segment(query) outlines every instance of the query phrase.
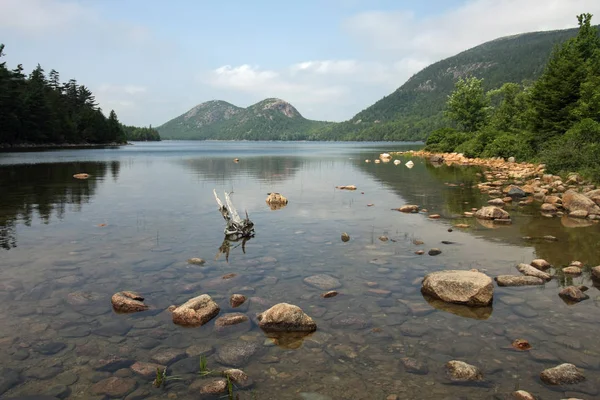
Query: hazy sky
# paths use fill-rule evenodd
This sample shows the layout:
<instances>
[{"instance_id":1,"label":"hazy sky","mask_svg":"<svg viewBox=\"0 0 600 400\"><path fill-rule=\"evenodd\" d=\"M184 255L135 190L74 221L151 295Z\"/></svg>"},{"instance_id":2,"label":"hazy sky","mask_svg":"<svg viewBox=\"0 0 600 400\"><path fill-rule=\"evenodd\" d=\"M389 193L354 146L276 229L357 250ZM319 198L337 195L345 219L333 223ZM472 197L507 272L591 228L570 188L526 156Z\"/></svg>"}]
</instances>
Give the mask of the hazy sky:
<instances>
[{"instance_id":1,"label":"hazy sky","mask_svg":"<svg viewBox=\"0 0 600 400\"><path fill-rule=\"evenodd\" d=\"M48 72L53 68L59 71L63 81L74 78L91 89L105 112L114 109L125 124L159 125L204 101L219 99L244 107L268 97L277 97L291 102L306 118L343 121L401 86L409 77L431 63L497 37L529 31L576 27L576 14L587 12L595 14L594 23L600 23L600 0L304 0L300 1L246 0L0 0L0 43L4 43L7 63L11 69L21 62L29 73L38 62Z\"/></svg>"}]
</instances>

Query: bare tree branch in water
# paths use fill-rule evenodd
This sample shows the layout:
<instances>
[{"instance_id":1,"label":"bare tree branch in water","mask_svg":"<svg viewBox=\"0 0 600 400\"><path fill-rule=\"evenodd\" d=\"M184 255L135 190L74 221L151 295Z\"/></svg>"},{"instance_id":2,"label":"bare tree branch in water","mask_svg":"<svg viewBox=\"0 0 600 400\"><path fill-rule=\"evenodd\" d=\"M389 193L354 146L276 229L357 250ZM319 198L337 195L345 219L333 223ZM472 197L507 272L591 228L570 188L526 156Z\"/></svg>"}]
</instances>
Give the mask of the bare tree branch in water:
<instances>
[{"instance_id":1,"label":"bare tree branch in water","mask_svg":"<svg viewBox=\"0 0 600 400\"><path fill-rule=\"evenodd\" d=\"M240 242L242 242L233 248L238 247L241 243L243 252L245 253L245 245L247 241L254 237L254 225L251 220L250 222L247 211L245 219L241 218L231 200L230 193L224 192L225 206L219 198L214 188L213 192L221 213L226 222L226 226L224 231L225 237L223 242L220 247L215 259L219 258L221 254L226 254L226 260L228 261L229 255L231 248L231 243Z\"/></svg>"}]
</instances>

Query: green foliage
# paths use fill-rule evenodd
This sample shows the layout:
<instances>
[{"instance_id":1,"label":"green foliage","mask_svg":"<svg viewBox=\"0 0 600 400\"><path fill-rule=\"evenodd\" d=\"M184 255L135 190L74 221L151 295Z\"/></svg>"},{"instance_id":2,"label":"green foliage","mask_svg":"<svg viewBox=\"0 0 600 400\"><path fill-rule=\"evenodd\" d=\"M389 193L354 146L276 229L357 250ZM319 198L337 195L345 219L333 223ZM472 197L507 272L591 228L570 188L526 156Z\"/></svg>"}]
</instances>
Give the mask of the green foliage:
<instances>
[{"instance_id":1,"label":"green foliage","mask_svg":"<svg viewBox=\"0 0 600 400\"><path fill-rule=\"evenodd\" d=\"M500 157L504 158L515 157L520 160L529 159L531 155L528 144L525 137L518 134L507 132L497 132L493 140L486 145L481 153L481 156L486 157Z\"/></svg>"},{"instance_id":2,"label":"green foliage","mask_svg":"<svg viewBox=\"0 0 600 400\"><path fill-rule=\"evenodd\" d=\"M61 84L57 70L52 70L47 78L40 64L26 77L21 65L10 71L3 61L0 65L0 144L16 144L29 143L33 144L92 143L100 144L109 143L120 143L124 141L124 133L113 110L107 119L97 104L93 95L89 89L73 80ZM4 45L0 45L0 57L4 55Z\"/></svg>"},{"instance_id":3,"label":"green foliage","mask_svg":"<svg viewBox=\"0 0 600 400\"><path fill-rule=\"evenodd\" d=\"M600 39L597 28L591 25L592 14L583 14L578 16L579 28L577 35L555 49L542 76L533 86L531 94L531 108L532 112L531 121L532 129L538 133L534 145L537 150L542 144L555 137L563 134L589 112L587 101L594 97L593 90L597 83L598 55L600 48ZM589 85L586 90L586 98L582 100L582 86L585 84Z\"/></svg>"},{"instance_id":4,"label":"green foliage","mask_svg":"<svg viewBox=\"0 0 600 400\"><path fill-rule=\"evenodd\" d=\"M159 133L156 129L149 127L142 127L128 126L122 125L126 140L131 141L162 141Z\"/></svg>"},{"instance_id":5,"label":"green foliage","mask_svg":"<svg viewBox=\"0 0 600 400\"><path fill-rule=\"evenodd\" d=\"M461 129L467 132L474 132L487 124L489 118L490 104L490 98L486 94L483 88L483 79L478 79L474 77L469 77L465 79L459 78L455 85L455 89L448 97L445 114L452 121L456 122Z\"/></svg>"},{"instance_id":6,"label":"green foliage","mask_svg":"<svg viewBox=\"0 0 600 400\"><path fill-rule=\"evenodd\" d=\"M546 164L547 169L553 173L560 174L564 174L575 171L579 171L584 176L597 182L600 182L600 143L600 123L590 119L586 119L579 122L575 125L563 136L546 145L545 149L542 153L542 158Z\"/></svg>"},{"instance_id":7,"label":"green foliage","mask_svg":"<svg viewBox=\"0 0 600 400\"><path fill-rule=\"evenodd\" d=\"M392 138L384 140L424 140L430 132L448 125L443 114L448 95L454 90L456 79L471 76L484 79L484 89L488 90L500 87L507 82L523 83L537 79L543 71L555 45L561 43L577 34L577 29L542 32L534 32L497 39L483 44L433 64L420 71L395 91L354 116L351 120L331 126L318 135L318 139L331 140L373 140L380 137ZM385 136L376 134L380 128L389 124L395 129ZM498 125L497 129L507 130Z\"/></svg>"},{"instance_id":8,"label":"green foliage","mask_svg":"<svg viewBox=\"0 0 600 400\"><path fill-rule=\"evenodd\" d=\"M449 97L446 113L464 129L474 132L469 137L450 128L435 130L428 139L426 148L433 151L450 152L461 152L469 157L515 157L520 160L535 160L545 163L549 172L556 173L580 172L587 177L600 182L600 101L600 36L597 28L591 26L591 14L578 15L579 27L577 35L555 49L546 69L539 79L530 87L508 82L496 90L491 90L484 94L482 80L459 80L454 91ZM484 119L481 111L487 108L490 114L489 120ZM489 103L482 102L483 96L488 99Z\"/></svg>"},{"instance_id":9,"label":"green foliage","mask_svg":"<svg viewBox=\"0 0 600 400\"><path fill-rule=\"evenodd\" d=\"M201 376L205 376L211 374L212 371L209 370L207 366L207 360L205 356L203 355L201 355L199 363L199 373Z\"/></svg>"},{"instance_id":10,"label":"green foliage","mask_svg":"<svg viewBox=\"0 0 600 400\"><path fill-rule=\"evenodd\" d=\"M456 148L471 138L471 135L463 132L460 132L452 128L443 128L433 132L428 138L426 142L426 150L437 152L452 152Z\"/></svg>"}]
</instances>

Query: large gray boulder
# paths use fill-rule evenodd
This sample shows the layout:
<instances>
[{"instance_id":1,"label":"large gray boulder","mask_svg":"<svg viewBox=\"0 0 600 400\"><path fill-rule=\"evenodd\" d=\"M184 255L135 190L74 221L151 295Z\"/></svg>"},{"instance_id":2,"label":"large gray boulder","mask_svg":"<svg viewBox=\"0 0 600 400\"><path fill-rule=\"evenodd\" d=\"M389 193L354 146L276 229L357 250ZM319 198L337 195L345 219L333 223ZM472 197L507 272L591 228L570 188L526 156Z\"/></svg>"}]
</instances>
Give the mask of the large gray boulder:
<instances>
[{"instance_id":1,"label":"large gray boulder","mask_svg":"<svg viewBox=\"0 0 600 400\"><path fill-rule=\"evenodd\" d=\"M479 271L452 270L429 273L423 280L421 289L422 293L449 303L460 304L471 306L486 306L491 304L493 299L493 286L492 279Z\"/></svg>"}]
</instances>

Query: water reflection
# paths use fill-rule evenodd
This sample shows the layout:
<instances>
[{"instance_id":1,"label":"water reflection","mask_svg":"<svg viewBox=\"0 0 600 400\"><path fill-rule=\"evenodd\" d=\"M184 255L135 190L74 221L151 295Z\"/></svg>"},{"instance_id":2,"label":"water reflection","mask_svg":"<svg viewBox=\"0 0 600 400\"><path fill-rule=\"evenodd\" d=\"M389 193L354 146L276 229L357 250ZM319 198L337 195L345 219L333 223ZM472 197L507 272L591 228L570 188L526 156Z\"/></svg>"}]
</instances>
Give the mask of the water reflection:
<instances>
[{"instance_id":1,"label":"water reflection","mask_svg":"<svg viewBox=\"0 0 600 400\"><path fill-rule=\"evenodd\" d=\"M109 172L116 183L120 172L120 162L115 160L110 162L85 162L38 164L0 165L0 233L0 247L6 250L17 247L17 224L20 222L27 226L31 226L33 219L38 218L45 224L49 224L53 216L62 221L67 210L67 205L76 205L71 209L77 212L81 211L83 204L89 203L96 192L98 183L102 181ZM92 176L85 180L74 179L73 174L85 172Z\"/></svg>"},{"instance_id":2,"label":"water reflection","mask_svg":"<svg viewBox=\"0 0 600 400\"><path fill-rule=\"evenodd\" d=\"M499 225L492 222L462 217L463 212L486 205L490 197L477 189L477 183L481 181L479 167L449 166L445 164L435 165L423 159L414 159L415 166L411 170L391 164L357 163L358 167L393 190L409 204L415 204L441 215L448 225L462 223L471 226L466 231L475 236L490 241L503 243L521 247L533 247L536 257L545 259L555 266L565 266L574 260L578 260L589 266L597 265L600 261L600 254L597 250L600 246L600 224L585 220L575 220L565 216L561 218L545 218L539 212L540 203L535 202L528 206L521 207L516 204L508 204L504 207L511 215L513 221L512 225ZM556 237L557 241L550 241L543 238L548 235ZM404 162L410 159L404 155ZM534 238L525 241L524 237ZM561 284L566 280L558 279Z\"/></svg>"},{"instance_id":3,"label":"water reflection","mask_svg":"<svg viewBox=\"0 0 600 400\"><path fill-rule=\"evenodd\" d=\"M486 320L491 317L493 310L492 306L482 307L471 307L463 305L448 303L427 295L423 295L424 298L430 306L436 309L456 315L465 318L480 320Z\"/></svg>"},{"instance_id":4,"label":"water reflection","mask_svg":"<svg viewBox=\"0 0 600 400\"><path fill-rule=\"evenodd\" d=\"M261 157L252 157L240 159L239 162L234 162L232 159L223 157L215 158L194 158L180 159L176 161L188 168L205 179L221 182L228 181L235 177L243 177L248 176L266 182L281 182L292 179L297 172L302 168L307 161L306 159L294 156L285 157L279 156L266 156Z\"/></svg>"}]
</instances>

